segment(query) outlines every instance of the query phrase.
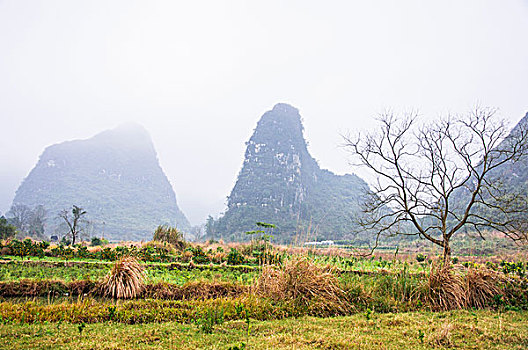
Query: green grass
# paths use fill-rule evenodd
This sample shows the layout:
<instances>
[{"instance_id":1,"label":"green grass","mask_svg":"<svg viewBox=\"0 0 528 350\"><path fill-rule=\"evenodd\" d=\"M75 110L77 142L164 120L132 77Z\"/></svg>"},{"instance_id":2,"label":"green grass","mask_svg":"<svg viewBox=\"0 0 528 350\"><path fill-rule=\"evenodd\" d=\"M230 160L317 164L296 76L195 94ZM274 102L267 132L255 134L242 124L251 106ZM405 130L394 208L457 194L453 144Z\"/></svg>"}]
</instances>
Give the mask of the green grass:
<instances>
[{"instance_id":1,"label":"green grass","mask_svg":"<svg viewBox=\"0 0 528 350\"><path fill-rule=\"evenodd\" d=\"M67 282L78 280L88 279L94 281L103 278L111 268L112 264L72 264L72 266L53 266L17 263L12 263L8 264L0 264L0 281L18 281L22 279L46 280L61 280ZM149 264L145 272L147 283L151 283L164 282L182 285L190 281L200 280L230 282L242 284L246 285L251 283L258 273L258 270L245 271L234 269L230 267L224 267L216 266L212 269L207 268L203 269L170 269L168 264L160 265L153 265Z\"/></svg>"},{"instance_id":2,"label":"green grass","mask_svg":"<svg viewBox=\"0 0 528 350\"><path fill-rule=\"evenodd\" d=\"M17 281L23 279L32 279L41 280L45 279L52 280L62 280L66 282L85 279L96 280L105 276L111 268L111 265L85 265L63 266L45 266L20 264L14 263L16 264L0 264L0 281Z\"/></svg>"},{"instance_id":3,"label":"green grass","mask_svg":"<svg viewBox=\"0 0 528 350\"><path fill-rule=\"evenodd\" d=\"M310 255L318 265L332 265L352 308L346 312L322 312L325 300L314 298L309 306L302 307L288 299L276 301L262 296L244 292L247 288L260 273L259 267L154 263L145 264L147 284L162 282L178 286L175 290L188 289L192 292L177 300L139 299L126 301L84 297L82 291L74 296L61 292L54 297L34 298L4 298L0 304L0 349L232 349L245 343L247 349L419 349L446 348L481 349L528 349L528 311L498 311L503 309L517 310L527 308L525 280L520 280L513 290L518 291L503 304L493 301L488 304L499 310L465 310L433 313L425 298L425 283L430 265L427 261L421 264L412 259L407 261ZM55 258L45 258L38 262L25 263L14 261L0 265L0 282L16 282L2 286L18 288L25 284L31 286L44 282L20 281L24 279L45 281L58 280L74 285L102 279L113 265L109 262L81 260L85 263L66 262ZM197 289L204 290L204 284L213 285L212 290L219 290L218 282L224 282L243 291L232 294L212 294L190 297ZM212 312L221 314L221 322L205 327L207 317ZM242 304L250 318L249 336L245 315L239 310ZM319 318L309 316L338 314L348 316ZM205 334L204 329L210 330L213 334Z\"/></svg>"},{"instance_id":4,"label":"green grass","mask_svg":"<svg viewBox=\"0 0 528 350\"><path fill-rule=\"evenodd\" d=\"M7 349L226 349L246 343L246 349L431 349L448 348L471 349L526 349L528 345L528 312L508 312L503 314L482 310L435 313L424 312L414 313L357 315L332 318L320 318L308 317L268 321L250 321L250 335L247 334L247 324L243 321L228 321L214 327L212 334L203 334L196 325L170 322L130 325L111 323L86 324L79 333L79 324L60 323L28 324L0 324L0 349Z\"/></svg>"},{"instance_id":5,"label":"green grass","mask_svg":"<svg viewBox=\"0 0 528 350\"><path fill-rule=\"evenodd\" d=\"M188 270L168 270L162 266L158 268L150 267L146 270L147 281L150 283L163 282L173 283L178 285L182 285L189 281L202 280L210 281L214 280L216 281L237 283L246 285L250 284L258 275L258 271L245 272L228 268L224 269L221 268L200 270L196 269Z\"/></svg>"},{"instance_id":6,"label":"green grass","mask_svg":"<svg viewBox=\"0 0 528 350\"><path fill-rule=\"evenodd\" d=\"M23 257L12 255L2 255L0 258L1 260L16 261L32 261L55 262L81 262L108 263L112 263L104 260L95 259L83 258L76 258L66 259L59 257L55 257L45 256L41 258L34 256L29 256Z\"/></svg>"},{"instance_id":7,"label":"green grass","mask_svg":"<svg viewBox=\"0 0 528 350\"><path fill-rule=\"evenodd\" d=\"M209 299L179 300L139 299L125 301L96 298L58 298L54 299L34 298L30 300L19 298L11 298L0 303L0 323L6 324L59 322L84 323L90 324L111 321L118 323L134 324L158 322L175 322L188 323L199 318L202 313L212 310L222 310L226 319L233 320L245 318L236 308L243 305L250 317L261 320L280 319L291 316L299 316L307 314L308 310L296 308L292 303L273 303L268 299L251 296L243 295L236 297Z\"/></svg>"}]
</instances>

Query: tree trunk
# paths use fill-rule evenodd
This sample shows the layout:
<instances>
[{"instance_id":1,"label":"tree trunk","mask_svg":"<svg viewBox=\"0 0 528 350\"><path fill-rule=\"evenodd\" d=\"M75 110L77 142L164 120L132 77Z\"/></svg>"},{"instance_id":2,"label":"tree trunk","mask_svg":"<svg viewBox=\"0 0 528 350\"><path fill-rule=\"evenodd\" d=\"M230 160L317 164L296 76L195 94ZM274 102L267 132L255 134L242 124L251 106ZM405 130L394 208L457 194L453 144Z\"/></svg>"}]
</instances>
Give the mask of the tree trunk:
<instances>
[{"instance_id":1,"label":"tree trunk","mask_svg":"<svg viewBox=\"0 0 528 350\"><path fill-rule=\"evenodd\" d=\"M444 247L443 256L443 260L444 266L448 266L451 262L451 249L449 243L449 241L444 240L444 242L443 249Z\"/></svg>"},{"instance_id":2,"label":"tree trunk","mask_svg":"<svg viewBox=\"0 0 528 350\"><path fill-rule=\"evenodd\" d=\"M76 235L73 231L72 233L72 246L75 245L76 237Z\"/></svg>"}]
</instances>

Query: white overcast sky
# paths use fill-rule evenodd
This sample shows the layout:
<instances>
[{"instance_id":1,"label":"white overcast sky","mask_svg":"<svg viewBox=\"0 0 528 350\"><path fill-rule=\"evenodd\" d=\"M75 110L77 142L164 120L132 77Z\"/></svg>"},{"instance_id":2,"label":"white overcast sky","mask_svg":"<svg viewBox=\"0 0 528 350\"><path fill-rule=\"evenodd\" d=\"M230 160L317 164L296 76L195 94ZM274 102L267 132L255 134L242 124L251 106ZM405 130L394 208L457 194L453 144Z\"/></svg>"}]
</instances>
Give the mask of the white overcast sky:
<instances>
[{"instance_id":1,"label":"white overcast sky","mask_svg":"<svg viewBox=\"0 0 528 350\"><path fill-rule=\"evenodd\" d=\"M417 110L426 118L435 118L443 114L465 112L477 104L499 108L501 114L514 124L528 111L528 0L382 1L139 1L0 1L0 212L8 210L17 187L35 164L46 146L66 140L88 138L101 131L128 121L137 121L150 131L162 166L175 190L179 205L194 225L201 223L209 213L216 216L221 211L242 164L245 146L260 116L278 102L288 102L301 110L310 151L323 167L338 173L359 172L348 165L345 152L340 148L340 133L371 128L376 115L388 108L398 111Z\"/></svg>"}]
</instances>

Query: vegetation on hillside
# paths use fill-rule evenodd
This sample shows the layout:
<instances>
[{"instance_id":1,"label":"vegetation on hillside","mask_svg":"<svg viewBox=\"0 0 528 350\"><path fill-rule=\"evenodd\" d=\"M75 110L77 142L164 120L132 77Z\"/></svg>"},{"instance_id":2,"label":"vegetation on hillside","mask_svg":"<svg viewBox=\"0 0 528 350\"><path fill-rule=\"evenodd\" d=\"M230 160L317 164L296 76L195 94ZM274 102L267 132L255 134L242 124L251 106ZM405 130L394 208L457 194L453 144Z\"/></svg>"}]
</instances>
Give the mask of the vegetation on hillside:
<instances>
[{"instance_id":1,"label":"vegetation on hillside","mask_svg":"<svg viewBox=\"0 0 528 350\"><path fill-rule=\"evenodd\" d=\"M230 241L246 240L244 233L258 221L272 222L277 226L275 242L292 242L296 240L336 239L353 238L354 217L360 213L361 193L366 183L355 175L339 176L321 168L308 152L300 115L296 109L286 104L277 104L274 108L263 115L247 145L243 166L228 200L228 208L224 215L214 223L214 229L209 228L209 232L214 232L215 237Z\"/></svg>"},{"instance_id":2,"label":"vegetation on hillside","mask_svg":"<svg viewBox=\"0 0 528 350\"><path fill-rule=\"evenodd\" d=\"M155 150L149 135L140 125L124 125L115 129L103 132L87 140L76 140L53 145L45 149L38 162L17 190L13 203L17 205L23 205L32 208L41 204L47 213L45 224L46 235L64 235L67 231L58 215L65 208L70 208L73 203L85 209L89 213L84 230L89 234L103 234L104 238L115 240L144 240L150 238L150 233L161 223L184 229L190 228L189 223L178 207L173 189L159 164Z\"/></svg>"}]
</instances>

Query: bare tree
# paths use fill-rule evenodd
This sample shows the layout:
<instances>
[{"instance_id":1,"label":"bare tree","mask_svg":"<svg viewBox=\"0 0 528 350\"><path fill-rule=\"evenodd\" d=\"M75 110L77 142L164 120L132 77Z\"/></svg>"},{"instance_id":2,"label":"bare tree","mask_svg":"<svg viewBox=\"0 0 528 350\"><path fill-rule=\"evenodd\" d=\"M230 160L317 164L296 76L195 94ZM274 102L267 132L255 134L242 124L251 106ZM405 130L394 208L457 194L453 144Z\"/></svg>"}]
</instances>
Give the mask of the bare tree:
<instances>
[{"instance_id":1,"label":"bare tree","mask_svg":"<svg viewBox=\"0 0 528 350\"><path fill-rule=\"evenodd\" d=\"M45 238L45 230L47 215L47 211L43 205L37 205L31 212L31 216L29 220L28 229L29 234L34 237L41 238Z\"/></svg>"},{"instance_id":2,"label":"bare tree","mask_svg":"<svg viewBox=\"0 0 528 350\"><path fill-rule=\"evenodd\" d=\"M69 211L65 209L60 212L59 217L64 219L69 228L69 233L72 237L72 245L74 245L78 236L81 231L80 229L81 217L87 213L85 210L75 205L74 204L71 213L71 217Z\"/></svg>"},{"instance_id":3,"label":"bare tree","mask_svg":"<svg viewBox=\"0 0 528 350\"><path fill-rule=\"evenodd\" d=\"M30 207L24 204L18 203L14 203L7 214L8 216L9 223L15 226L19 231L24 233L28 233L31 219L32 217L32 211Z\"/></svg>"},{"instance_id":4,"label":"bare tree","mask_svg":"<svg viewBox=\"0 0 528 350\"><path fill-rule=\"evenodd\" d=\"M497 117L494 109L477 108L465 117L449 117L418 127L416 114L409 114L399 119L391 113L385 113L379 118L380 126L378 132L365 135L345 136L345 146L359 163L375 174L376 181L368 191L364 214L359 220L362 227L376 234L376 248L381 235L417 235L443 248L444 263L449 263L451 254L451 239L464 229L474 230L483 238L483 230L493 230L501 232L516 241L526 240L526 210L528 206L525 198L519 193L507 192L495 175L503 164L516 162L528 153L526 125L519 125L509 134L505 123Z\"/></svg>"},{"instance_id":5,"label":"bare tree","mask_svg":"<svg viewBox=\"0 0 528 350\"><path fill-rule=\"evenodd\" d=\"M41 239L45 238L44 234L47 212L43 205L38 205L33 208L23 204L14 203L8 213L9 215L8 221L18 229L20 233L29 235L33 237Z\"/></svg>"}]
</instances>

